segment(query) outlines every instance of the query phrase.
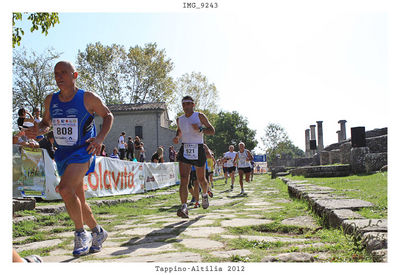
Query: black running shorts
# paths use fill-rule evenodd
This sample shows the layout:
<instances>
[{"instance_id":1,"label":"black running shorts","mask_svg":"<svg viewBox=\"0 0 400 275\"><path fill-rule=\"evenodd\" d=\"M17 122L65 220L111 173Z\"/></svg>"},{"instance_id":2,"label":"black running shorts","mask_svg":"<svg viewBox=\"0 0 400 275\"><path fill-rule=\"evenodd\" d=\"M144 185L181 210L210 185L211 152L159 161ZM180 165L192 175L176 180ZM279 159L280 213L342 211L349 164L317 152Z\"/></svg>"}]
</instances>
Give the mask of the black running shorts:
<instances>
[{"instance_id":1,"label":"black running shorts","mask_svg":"<svg viewBox=\"0 0 400 275\"><path fill-rule=\"evenodd\" d=\"M206 158L206 154L204 149L203 144L198 144L198 159L196 160L191 160L187 159L183 156L184 150L184 146L182 143L182 146L181 146L177 156L177 161L193 165L199 167L201 167L205 165L207 159Z\"/></svg>"},{"instance_id":2,"label":"black running shorts","mask_svg":"<svg viewBox=\"0 0 400 275\"><path fill-rule=\"evenodd\" d=\"M253 170L252 169L251 167L244 167L242 168L238 168L239 171L243 171L245 173L249 173Z\"/></svg>"}]
</instances>

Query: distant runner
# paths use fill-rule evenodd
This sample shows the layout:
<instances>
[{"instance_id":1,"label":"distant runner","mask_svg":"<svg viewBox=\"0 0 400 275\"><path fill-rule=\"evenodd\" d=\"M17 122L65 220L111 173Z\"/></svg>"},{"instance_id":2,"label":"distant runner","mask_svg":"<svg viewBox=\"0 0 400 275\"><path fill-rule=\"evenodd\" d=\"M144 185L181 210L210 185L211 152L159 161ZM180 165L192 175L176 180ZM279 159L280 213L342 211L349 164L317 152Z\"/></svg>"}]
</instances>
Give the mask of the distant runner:
<instances>
[{"instance_id":1,"label":"distant runner","mask_svg":"<svg viewBox=\"0 0 400 275\"><path fill-rule=\"evenodd\" d=\"M235 177L235 173L236 167L234 161L235 158L237 153L234 150L234 146L232 145L229 146L229 151L224 154L224 159L226 166L225 165L226 169L225 177L227 180L227 174L229 173L231 180L231 190L233 190L234 186Z\"/></svg>"},{"instance_id":2,"label":"distant runner","mask_svg":"<svg viewBox=\"0 0 400 275\"><path fill-rule=\"evenodd\" d=\"M251 162L253 159L253 157L249 150L245 149L245 144L241 141L239 144L239 150L234 160L235 164L237 162L238 166L239 176L239 181L241 188L241 193L239 194L244 194L243 179L243 175L245 174L246 183L250 181L250 176L252 169Z\"/></svg>"}]
</instances>

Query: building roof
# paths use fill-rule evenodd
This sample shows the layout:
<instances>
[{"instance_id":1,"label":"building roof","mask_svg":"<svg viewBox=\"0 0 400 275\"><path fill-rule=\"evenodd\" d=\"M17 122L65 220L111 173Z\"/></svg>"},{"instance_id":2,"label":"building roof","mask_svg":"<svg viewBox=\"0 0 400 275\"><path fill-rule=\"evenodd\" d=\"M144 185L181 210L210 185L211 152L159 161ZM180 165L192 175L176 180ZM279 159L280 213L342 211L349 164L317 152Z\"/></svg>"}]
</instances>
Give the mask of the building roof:
<instances>
[{"instance_id":1,"label":"building roof","mask_svg":"<svg viewBox=\"0 0 400 275\"><path fill-rule=\"evenodd\" d=\"M107 105L107 106L111 112L124 112L141 111L162 110L167 110L167 105L163 102L151 102L153 103L148 103L128 104L117 104Z\"/></svg>"}]
</instances>

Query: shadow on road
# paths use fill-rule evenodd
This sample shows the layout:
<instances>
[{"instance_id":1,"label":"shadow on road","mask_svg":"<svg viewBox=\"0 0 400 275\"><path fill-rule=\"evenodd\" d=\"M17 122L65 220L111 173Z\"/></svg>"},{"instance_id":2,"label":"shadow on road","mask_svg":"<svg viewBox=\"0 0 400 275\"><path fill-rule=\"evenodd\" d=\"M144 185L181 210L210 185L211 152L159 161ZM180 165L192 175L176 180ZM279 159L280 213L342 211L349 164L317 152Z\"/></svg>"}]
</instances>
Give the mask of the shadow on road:
<instances>
[{"instance_id":1,"label":"shadow on road","mask_svg":"<svg viewBox=\"0 0 400 275\"><path fill-rule=\"evenodd\" d=\"M135 237L120 246L126 247L126 249L121 250L111 253L111 255L116 256L125 255L130 254L137 250L141 248L158 248L169 243L164 241L171 238L176 238L190 226L206 216L202 215L190 220L184 220L169 225L157 230L154 230L146 235L142 238L138 237Z\"/></svg>"}]
</instances>

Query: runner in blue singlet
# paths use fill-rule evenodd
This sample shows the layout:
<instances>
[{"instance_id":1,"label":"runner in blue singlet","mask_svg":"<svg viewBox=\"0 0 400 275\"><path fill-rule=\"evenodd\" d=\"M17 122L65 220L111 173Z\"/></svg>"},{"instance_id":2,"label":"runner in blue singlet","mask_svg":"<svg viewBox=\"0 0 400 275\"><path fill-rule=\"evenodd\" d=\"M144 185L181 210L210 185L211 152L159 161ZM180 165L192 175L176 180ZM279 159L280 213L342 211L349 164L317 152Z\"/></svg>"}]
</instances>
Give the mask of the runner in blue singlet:
<instances>
[{"instance_id":1,"label":"runner in blue singlet","mask_svg":"<svg viewBox=\"0 0 400 275\"><path fill-rule=\"evenodd\" d=\"M99 252L108 235L105 229L98 225L89 206L86 202L84 193L83 182L83 177L94 169L95 155L100 153L101 146L112 125L113 116L98 96L93 93L81 90L76 87L76 81L78 74L72 64L68 62L62 61L57 63L54 69L55 79L60 91L49 95L45 98L43 119L39 123L35 122L34 126L25 131L27 136L32 138L45 133L49 131L52 124L55 141L58 148L55 153L55 159L61 180L56 189L60 194L64 202L69 215L75 225L74 256L81 256L91 252ZM93 120L95 113L103 119L102 128L97 136ZM92 230L92 234L88 233L84 228L84 223Z\"/></svg>"}]
</instances>

